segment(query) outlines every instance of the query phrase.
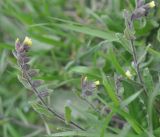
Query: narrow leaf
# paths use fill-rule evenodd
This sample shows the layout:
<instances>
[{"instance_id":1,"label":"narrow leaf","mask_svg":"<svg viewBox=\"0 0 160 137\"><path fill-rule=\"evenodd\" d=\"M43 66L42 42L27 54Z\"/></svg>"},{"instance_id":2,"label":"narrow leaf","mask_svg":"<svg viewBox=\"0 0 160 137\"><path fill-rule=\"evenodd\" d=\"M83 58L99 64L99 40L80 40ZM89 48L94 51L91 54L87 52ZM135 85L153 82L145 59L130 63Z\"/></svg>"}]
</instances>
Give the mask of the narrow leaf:
<instances>
[{"instance_id":1,"label":"narrow leaf","mask_svg":"<svg viewBox=\"0 0 160 137\"><path fill-rule=\"evenodd\" d=\"M71 70L70 68L70 72L73 72L81 74L86 74L99 78L101 78L99 69L95 68L88 67L84 66L75 66L77 67L73 67Z\"/></svg>"},{"instance_id":2,"label":"narrow leaf","mask_svg":"<svg viewBox=\"0 0 160 137\"><path fill-rule=\"evenodd\" d=\"M46 109L48 108L46 108L38 103L39 102L33 101L29 102L30 105L31 103L31 105L36 112L40 114L44 115L48 117L52 117L53 115Z\"/></svg>"},{"instance_id":3,"label":"narrow leaf","mask_svg":"<svg viewBox=\"0 0 160 137\"><path fill-rule=\"evenodd\" d=\"M143 90L139 91L130 96L121 103L122 108L123 108L128 105L138 97L142 92L142 91Z\"/></svg>"},{"instance_id":4,"label":"narrow leaf","mask_svg":"<svg viewBox=\"0 0 160 137\"><path fill-rule=\"evenodd\" d=\"M120 64L119 63L117 59L113 50L114 49L110 49L109 53L108 57L109 56L110 61L118 73L124 76L126 76L124 71Z\"/></svg>"},{"instance_id":5,"label":"narrow leaf","mask_svg":"<svg viewBox=\"0 0 160 137\"><path fill-rule=\"evenodd\" d=\"M97 137L97 133L92 133L85 131L87 132L79 131L69 131L65 132L55 133L50 136L47 137L60 137L73 136L87 137Z\"/></svg>"},{"instance_id":6,"label":"narrow leaf","mask_svg":"<svg viewBox=\"0 0 160 137\"><path fill-rule=\"evenodd\" d=\"M150 93L153 92L154 88L154 84L152 76L150 73L149 69L147 68L145 68L143 72L144 82L145 86Z\"/></svg>"},{"instance_id":7,"label":"narrow leaf","mask_svg":"<svg viewBox=\"0 0 160 137\"><path fill-rule=\"evenodd\" d=\"M60 23L62 24L58 23L52 23L52 25L58 27L69 30L78 32L86 34L97 37L104 39L106 39L111 42L112 41L116 41L118 40L113 32L107 30L105 31L100 30L93 28L92 28L85 26L81 25L69 24L68 23L64 24Z\"/></svg>"},{"instance_id":8,"label":"narrow leaf","mask_svg":"<svg viewBox=\"0 0 160 137\"><path fill-rule=\"evenodd\" d=\"M116 93L112 87L109 83L104 73L102 71L103 83L103 84L105 88L105 90L111 99L114 103L115 106L119 106L119 102L117 97L116 94Z\"/></svg>"},{"instance_id":9,"label":"narrow leaf","mask_svg":"<svg viewBox=\"0 0 160 137\"><path fill-rule=\"evenodd\" d=\"M69 106L65 106L65 115L66 125L67 123L68 125L71 120L71 113L72 111L70 107Z\"/></svg>"}]
</instances>

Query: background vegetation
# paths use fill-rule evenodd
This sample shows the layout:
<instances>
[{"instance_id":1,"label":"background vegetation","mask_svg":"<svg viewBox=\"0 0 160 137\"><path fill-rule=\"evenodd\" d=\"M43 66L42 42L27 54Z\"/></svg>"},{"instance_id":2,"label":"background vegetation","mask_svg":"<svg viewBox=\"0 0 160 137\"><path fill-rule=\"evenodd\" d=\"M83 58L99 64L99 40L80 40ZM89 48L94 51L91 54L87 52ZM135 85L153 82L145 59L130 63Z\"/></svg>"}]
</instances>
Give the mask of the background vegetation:
<instances>
[{"instance_id":1,"label":"background vegetation","mask_svg":"<svg viewBox=\"0 0 160 137\"><path fill-rule=\"evenodd\" d=\"M140 65L140 69L148 95L147 97L143 91L142 86L138 81L137 75L133 64L133 60L129 42L123 35L125 24L123 14L124 10L133 11L135 7L135 0L1 0L0 3L0 136L5 137L12 137L57 136L63 136L117 137L160 137L160 122L159 89L160 83L159 79L160 73L159 69L160 67L160 31L159 27L160 19L160 12L158 6L158 0L155 8L151 10L148 16L134 22L136 41L135 40L136 52ZM31 91L26 89L19 81L17 77L19 72L16 68L16 60L11 53L14 48L15 39L18 37L23 41L25 36L32 37L33 45L29 54L31 58L30 63L32 67L40 70L39 78L44 80L48 87L53 89L48 98L48 104L52 107L59 113L65 115L66 123L71 119L86 130L83 131L65 124L49 113L41 106L35 102L36 98ZM81 77L87 76L89 81L89 86L99 79L100 85L93 91L92 96L82 97ZM132 79L127 78L125 73L128 69L132 75Z\"/></svg>"}]
</instances>

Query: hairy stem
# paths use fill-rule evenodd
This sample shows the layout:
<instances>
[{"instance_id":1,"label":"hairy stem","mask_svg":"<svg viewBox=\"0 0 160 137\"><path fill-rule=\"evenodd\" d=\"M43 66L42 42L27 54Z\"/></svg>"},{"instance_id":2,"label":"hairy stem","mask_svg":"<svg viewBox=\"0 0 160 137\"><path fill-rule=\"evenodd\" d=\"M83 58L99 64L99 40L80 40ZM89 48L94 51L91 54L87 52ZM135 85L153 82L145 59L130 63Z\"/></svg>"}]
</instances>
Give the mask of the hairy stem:
<instances>
[{"instance_id":1,"label":"hairy stem","mask_svg":"<svg viewBox=\"0 0 160 137\"><path fill-rule=\"evenodd\" d=\"M136 51L136 49L134 45L134 41L132 39L130 40L131 44L132 51L134 63L136 69L136 73L137 73L140 84L143 86L145 95L147 96L147 93L144 85L140 71L139 64L137 60Z\"/></svg>"},{"instance_id":2,"label":"hairy stem","mask_svg":"<svg viewBox=\"0 0 160 137\"><path fill-rule=\"evenodd\" d=\"M25 76L27 81L31 87L33 92L34 92L34 93L39 99L43 106L50 112L60 120L63 122L65 122L65 121L64 117L59 114L56 112L51 108L46 104L48 103L45 103L44 99L40 96L37 90L33 85L27 72L25 71L23 71L24 76ZM79 129L84 131L85 129L80 126L74 122L72 121L71 120L70 125L75 127Z\"/></svg>"}]
</instances>

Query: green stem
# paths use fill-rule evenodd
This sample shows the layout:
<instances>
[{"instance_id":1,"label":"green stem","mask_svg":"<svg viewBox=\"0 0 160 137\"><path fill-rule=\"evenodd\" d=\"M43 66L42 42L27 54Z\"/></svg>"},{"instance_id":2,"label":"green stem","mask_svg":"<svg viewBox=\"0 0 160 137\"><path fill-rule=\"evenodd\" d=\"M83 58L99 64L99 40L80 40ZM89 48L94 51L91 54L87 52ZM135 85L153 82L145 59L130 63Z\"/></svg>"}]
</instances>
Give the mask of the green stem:
<instances>
[{"instance_id":1,"label":"green stem","mask_svg":"<svg viewBox=\"0 0 160 137\"><path fill-rule=\"evenodd\" d=\"M132 52L133 55L134 65L136 69L136 72L138 76L139 81L141 84L143 86L145 95L147 96L146 87L145 89L144 83L142 79L141 72L140 74L139 62L138 64L136 53L136 49L133 43L134 43L132 39L130 40L131 44Z\"/></svg>"},{"instance_id":2,"label":"green stem","mask_svg":"<svg viewBox=\"0 0 160 137\"><path fill-rule=\"evenodd\" d=\"M40 101L46 109L50 112L60 120L64 122L65 122L65 121L64 117L59 114L52 109L46 104L48 103L45 103L44 99L41 97L37 90L33 85L28 74L25 70L22 69L24 76L25 74L26 79L30 86L31 86L32 90L36 96L40 99ZM81 130L85 131L86 130L74 122L72 121L71 120L70 125L71 125ZM22 67L20 64L21 68L22 68Z\"/></svg>"}]
</instances>

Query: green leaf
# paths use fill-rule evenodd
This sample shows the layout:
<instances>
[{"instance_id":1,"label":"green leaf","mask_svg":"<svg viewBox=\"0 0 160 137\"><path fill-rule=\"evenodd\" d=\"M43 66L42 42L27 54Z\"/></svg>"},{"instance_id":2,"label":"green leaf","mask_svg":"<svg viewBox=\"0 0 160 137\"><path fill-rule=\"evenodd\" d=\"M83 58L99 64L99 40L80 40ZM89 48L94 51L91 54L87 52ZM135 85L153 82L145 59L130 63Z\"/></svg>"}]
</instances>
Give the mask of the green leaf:
<instances>
[{"instance_id":1,"label":"green leaf","mask_svg":"<svg viewBox=\"0 0 160 137\"><path fill-rule=\"evenodd\" d=\"M114 103L115 106L119 106L118 96L117 98L116 93L115 91L110 84L106 77L104 73L102 71L103 84L105 88L105 90L106 92Z\"/></svg>"},{"instance_id":2,"label":"green leaf","mask_svg":"<svg viewBox=\"0 0 160 137\"><path fill-rule=\"evenodd\" d=\"M7 124L7 128L12 137L20 137L20 135L16 129L14 128L16 127L11 126L13 125Z\"/></svg>"},{"instance_id":3,"label":"green leaf","mask_svg":"<svg viewBox=\"0 0 160 137\"><path fill-rule=\"evenodd\" d=\"M134 94L141 90L141 88L138 84L133 82L134 81L127 80L123 80L122 82L124 90L123 96L124 94L124 99L128 99L129 98ZM143 114L142 108L142 104L140 103L138 98L135 98L134 101L131 102L128 106L129 114L134 118L139 121L140 121L142 120L140 116L144 115ZM139 112L139 115L137 115L137 112Z\"/></svg>"},{"instance_id":4,"label":"green leaf","mask_svg":"<svg viewBox=\"0 0 160 137\"><path fill-rule=\"evenodd\" d=\"M96 37L97 37L108 40L108 41L113 42L111 41L116 41L118 40L116 36L115 37L115 33L107 30L106 31L95 29L97 28L92 28L82 25L68 24L67 22L66 24L60 23L52 23L52 25L58 27L69 30L78 32L82 33Z\"/></svg>"},{"instance_id":5,"label":"green leaf","mask_svg":"<svg viewBox=\"0 0 160 137\"><path fill-rule=\"evenodd\" d=\"M114 114L114 112L110 112L106 117L104 123L103 121L103 125L100 133L100 137L104 137L105 135L105 130L106 130L108 126L110 121L111 121L112 117Z\"/></svg>"},{"instance_id":6,"label":"green leaf","mask_svg":"<svg viewBox=\"0 0 160 137\"><path fill-rule=\"evenodd\" d=\"M121 34L120 33L116 33L116 35L119 41L118 41L125 49L127 51L131 54L132 54L132 52L129 41Z\"/></svg>"},{"instance_id":7,"label":"green leaf","mask_svg":"<svg viewBox=\"0 0 160 137\"><path fill-rule=\"evenodd\" d=\"M87 74L93 76L97 78L101 78L99 69L95 68L88 67L84 66L77 66L72 68L71 67L70 72L74 73L72 72L82 74Z\"/></svg>"},{"instance_id":8,"label":"green leaf","mask_svg":"<svg viewBox=\"0 0 160 137\"><path fill-rule=\"evenodd\" d=\"M98 137L98 133L93 132L89 132L85 131L87 132L81 131L67 131L65 132L55 133L50 136L46 136L49 137L60 137L73 136L87 137ZM111 137L113 136L111 134L107 134Z\"/></svg>"},{"instance_id":9,"label":"green leaf","mask_svg":"<svg viewBox=\"0 0 160 137\"><path fill-rule=\"evenodd\" d=\"M160 58L160 52L157 51L151 48L148 48L149 53L153 55L155 57L156 57Z\"/></svg>"},{"instance_id":10,"label":"green leaf","mask_svg":"<svg viewBox=\"0 0 160 137\"><path fill-rule=\"evenodd\" d=\"M157 35L157 39L160 43L160 29L158 29Z\"/></svg>"},{"instance_id":11,"label":"green leaf","mask_svg":"<svg viewBox=\"0 0 160 137\"><path fill-rule=\"evenodd\" d=\"M0 75L2 75L5 70L7 66L8 62L6 61L8 56L8 51L7 50L3 50L3 51L0 57Z\"/></svg>"},{"instance_id":12,"label":"green leaf","mask_svg":"<svg viewBox=\"0 0 160 137\"><path fill-rule=\"evenodd\" d=\"M136 121L137 120L132 117L130 117L132 116L124 111L119 111L118 113L123 116L126 120L127 122L128 120L128 122L132 127L135 131L136 133L141 134L143 131L140 124Z\"/></svg>"},{"instance_id":13,"label":"green leaf","mask_svg":"<svg viewBox=\"0 0 160 137\"><path fill-rule=\"evenodd\" d=\"M108 103L99 96L98 95L98 99L109 108L113 110L111 111L115 111L113 112L117 113L125 119L132 127L135 131L136 133L141 134L142 132L142 131L140 124L136 121L137 120L133 118L129 113L124 111L125 110L121 110L118 106L118 108L114 106L113 105Z\"/></svg>"},{"instance_id":14,"label":"green leaf","mask_svg":"<svg viewBox=\"0 0 160 137\"><path fill-rule=\"evenodd\" d=\"M9 44L4 43L0 43L0 48L4 49L2 48L7 49L11 50L14 49L14 46L13 46Z\"/></svg>"},{"instance_id":15,"label":"green leaf","mask_svg":"<svg viewBox=\"0 0 160 137\"><path fill-rule=\"evenodd\" d=\"M65 44L59 40L54 40L56 39L50 38L48 35L48 37L43 35L35 34L32 33L32 35L31 33L32 37L41 42L47 43L48 45L55 46L65 46Z\"/></svg>"},{"instance_id":16,"label":"green leaf","mask_svg":"<svg viewBox=\"0 0 160 137\"><path fill-rule=\"evenodd\" d=\"M146 46L145 49L143 52L143 53L139 58L137 62L139 63L137 64L143 63L145 59L148 52L149 47L150 49L151 44L148 44L147 48Z\"/></svg>"},{"instance_id":17,"label":"green leaf","mask_svg":"<svg viewBox=\"0 0 160 137\"><path fill-rule=\"evenodd\" d=\"M128 105L136 99L142 92L142 90L139 91L130 96L121 103L122 108L126 107Z\"/></svg>"},{"instance_id":18,"label":"green leaf","mask_svg":"<svg viewBox=\"0 0 160 137\"><path fill-rule=\"evenodd\" d=\"M44 115L48 117L52 117L53 115L47 110L48 109L38 103L37 101L30 101L29 103L37 113Z\"/></svg>"},{"instance_id":19,"label":"green leaf","mask_svg":"<svg viewBox=\"0 0 160 137\"><path fill-rule=\"evenodd\" d=\"M108 58L109 56L110 61L118 73L126 77L125 73L123 69L119 63L112 48L109 50Z\"/></svg>"},{"instance_id":20,"label":"green leaf","mask_svg":"<svg viewBox=\"0 0 160 137\"><path fill-rule=\"evenodd\" d=\"M154 88L154 84L152 76L150 73L149 69L147 68L146 67L143 71L143 75L144 79L143 77L145 86L150 93L153 92Z\"/></svg>"},{"instance_id":21,"label":"green leaf","mask_svg":"<svg viewBox=\"0 0 160 137\"><path fill-rule=\"evenodd\" d=\"M23 85L24 87L30 90L31 88L31 87L27 80L20 75L17 75L18 79Z\"/></svg>"},{"instance_id":22,"label":"green leaf","mask_svg":"<svg viewBox=\"0 0 160 137\"><path fill-rule=\"evenodd\" d=\"M65 120L66 124L69 124L71 120L71 113L72 111L70 107L69 106L65 106L65 118L66 122Z\"/></svg>"},{"instance_id":23,"label":"green leaf","mask_svg":"<svg viewBox=\"0 0 160 137\"><path fill-rule=\"evenodd\" d=\"M155 99L158 99L157 95L158 97L159 95L160 83L158 82L154 88L153 92L151 92L150 97L148 99L148 110L147 108L148 112L148 116L149 124L148 126L149 132L153 134L154 125L155 126L159 127L157 126L159 126L159 121L158 123L159 119L159 111L157 114L157 110L158 106L155 110L155 104L159 104L159 101Z\"/></svg>"},{"instance_id":24,"label":"green leaf","mask_svg":"<svg viewBox=\"0 0 160 137\"><path fill-rule=\"evenodd\" d=\"M22 121L23 121L27 126L28 122L27 118L21 110L17 108L17 110L16 108L17 114Z\"/></svg>"}]
</instances>

